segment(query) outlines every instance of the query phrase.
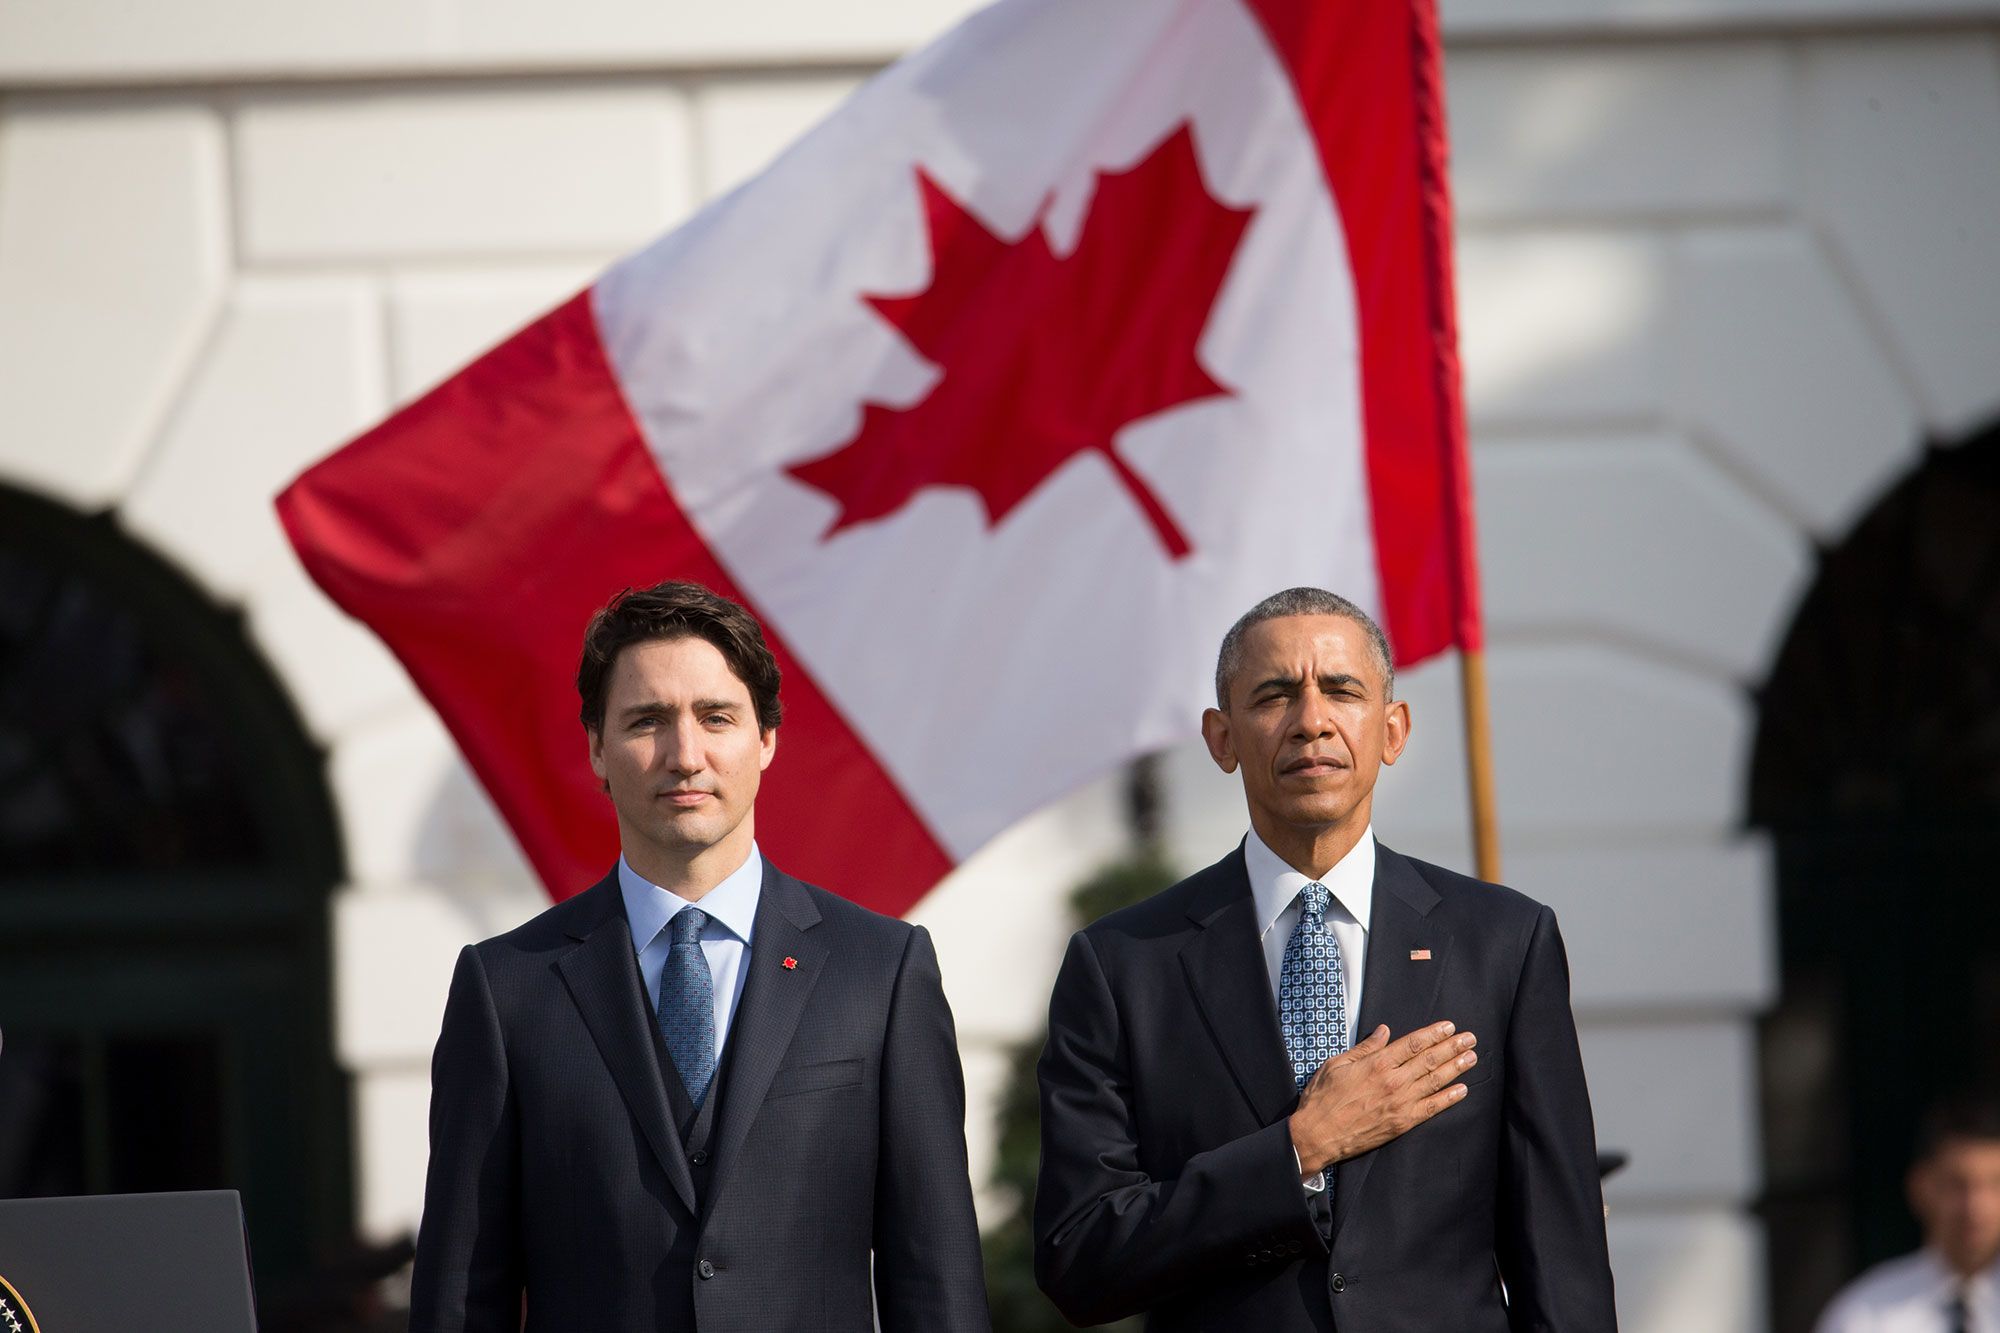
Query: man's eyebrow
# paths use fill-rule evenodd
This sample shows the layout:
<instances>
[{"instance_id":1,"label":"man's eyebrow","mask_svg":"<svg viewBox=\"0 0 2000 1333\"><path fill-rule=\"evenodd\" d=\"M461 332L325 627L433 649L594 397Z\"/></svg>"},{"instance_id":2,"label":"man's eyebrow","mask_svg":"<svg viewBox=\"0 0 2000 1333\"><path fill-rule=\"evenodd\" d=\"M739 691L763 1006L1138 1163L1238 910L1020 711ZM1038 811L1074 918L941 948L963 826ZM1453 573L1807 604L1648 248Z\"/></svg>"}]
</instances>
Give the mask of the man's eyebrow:
<instances>
[{"instance_id":1,"label":"man's eyebrow","mask_svg":"<svg viewBox=\"0 0 2000 1333\"><path fill-rule=\"evenodd\" d=\"M618 713L621 718L629 718L655 713L671 713L677 710L673 706L657 699L641 701L627 706ZM693 712L704 714L719 711L740 711L743 706L741 701L719 698L695 700L690 706Z\"/></svg>"},{"instance_id":2,"label":"man's eyebrow","mask_svg":"<svg viewBox=\"0 0 2000 1333\"><path fill-rule=\"evenodd\" d=\"M1367 680L1350 673L1331 673L1315 678L1322 691L1354 687L1358 687L1365 693L1368 687ZM1256 695L1272 689L1296 691L1303 686L1304 676L1273 676L1258 682L1252 689L1252 694Z\"/></svg>"}]
</instances>

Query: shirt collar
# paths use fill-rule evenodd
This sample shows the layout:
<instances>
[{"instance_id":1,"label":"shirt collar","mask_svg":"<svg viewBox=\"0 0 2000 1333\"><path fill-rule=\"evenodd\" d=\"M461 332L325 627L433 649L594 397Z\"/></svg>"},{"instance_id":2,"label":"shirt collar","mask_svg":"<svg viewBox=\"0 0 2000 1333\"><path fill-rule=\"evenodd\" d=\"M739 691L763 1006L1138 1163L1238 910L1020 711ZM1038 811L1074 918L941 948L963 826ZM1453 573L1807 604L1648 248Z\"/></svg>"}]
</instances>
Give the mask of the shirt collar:
<instances>
[{"instance_id":1,"label":"shirt collar","mask_svg":"<svg viewBox=\"0 0 2000 1333\"><path fill-rule=\"evenodd\" d=\"M761 894L763 866L760 850L753 844L745 862L695 904L647 880L632 869L621 853L618 866L618 879L636 952L645 950L675 914L687 906L698 906L709 918L748 945L753 934L756 911Z\"/></svg>"},{"instance_id":2,"label":"shirt collar","mask_svg":"<svg viewBox=\"0 0 2000 1333\"><path fill-rule=\"evenodd\" d=\"M1969 1278L1963 1278L1948 1264L1940 1253L1927 1247L1921 1251L1925 1276L1934 1284L1937 1291L1947 1298L1962 1287L1991 1286L2000 1292L2000 1258Z\"/></svg>"},{"instance_id":3,"label":"shirt collar","mask_svg":"<svg viewBox=\"0 0 2000 1333\"><path fill-rule=\"evenodd\" d=\"M1260 934L1268 932L1311 879L1288 864L1266 845L1253 827L1245 842L1244 855L1256 909ZM1325 885L1333 897L1366 932L1370 924L1376 853L1371 823L1351 850L1319 882Z\"/></svg>"}]
</instances>

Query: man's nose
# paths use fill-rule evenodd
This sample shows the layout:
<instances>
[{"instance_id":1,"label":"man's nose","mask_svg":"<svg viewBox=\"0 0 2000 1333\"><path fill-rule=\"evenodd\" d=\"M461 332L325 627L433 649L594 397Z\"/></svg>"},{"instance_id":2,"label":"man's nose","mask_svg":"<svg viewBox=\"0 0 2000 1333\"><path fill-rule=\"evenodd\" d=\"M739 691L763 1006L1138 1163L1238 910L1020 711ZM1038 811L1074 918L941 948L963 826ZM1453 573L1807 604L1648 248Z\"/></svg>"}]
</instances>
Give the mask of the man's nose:
<instances>
[{"instance_id":1,"label":"man's nose","mask_svg":"<svg viewBox=\"0 0 2000 1333\"><path fill-rule=\"evenodd\" d=\"M684 774L699 772L705 765L704 752L701 744L702 736L699 725L689 720L677 726L673 729L672 740L664 757L668 766L676 772Z\"/></svg>"},{"instance_id":2,"label":"man's nose","mask_svg":"<svg viewBox=\"0 0 2000 1333\"><path fill-rule=\"evenodd\" d=\"M1295 716L1296 733L1305 740L1325 736L1331 732L1333 714L1330 702L1322 692L1309 687L1300 694Z\"/></svg>"}]
</instances>

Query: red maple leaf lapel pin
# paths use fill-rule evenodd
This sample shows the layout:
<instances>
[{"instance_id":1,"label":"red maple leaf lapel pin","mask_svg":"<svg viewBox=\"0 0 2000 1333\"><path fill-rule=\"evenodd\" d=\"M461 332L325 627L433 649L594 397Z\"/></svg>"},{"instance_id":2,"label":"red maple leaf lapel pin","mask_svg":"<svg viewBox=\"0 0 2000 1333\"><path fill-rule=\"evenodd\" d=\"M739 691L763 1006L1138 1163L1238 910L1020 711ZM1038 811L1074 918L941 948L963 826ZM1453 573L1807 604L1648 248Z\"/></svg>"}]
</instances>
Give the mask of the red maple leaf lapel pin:
<instances>
[{"instance_id":1,"label":"red maple leaf lapel pin","mask_svg":"<svg viewBox=\"0 0 2000 1333\"><path fill-rule=\"evenodd\" d=\"M781 966L788 971L795 971L798 966L798 960L792 956L785 956L781 962Z\"/></svg>"}]
</instances>

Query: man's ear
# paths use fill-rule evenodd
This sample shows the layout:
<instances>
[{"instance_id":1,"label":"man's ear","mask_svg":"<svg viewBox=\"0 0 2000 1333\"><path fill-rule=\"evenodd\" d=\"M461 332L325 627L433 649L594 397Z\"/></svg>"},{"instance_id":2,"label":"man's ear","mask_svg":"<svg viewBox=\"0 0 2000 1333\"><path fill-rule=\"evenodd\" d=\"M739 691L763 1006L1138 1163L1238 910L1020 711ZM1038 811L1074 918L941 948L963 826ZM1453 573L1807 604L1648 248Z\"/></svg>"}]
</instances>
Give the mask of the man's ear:
<instances>
[{"instance_id":1,"label":"man's ear","mask_svg":"<svg viewBox=\"0 0 2000 1333\"><path fill-rule=\"evenodd\" d=\"M1388 706L1384 719L1385 732L1382 762L1386 765L1393 765L1406 746L1411 733L1412 717L1408 702L1397 699Z\"/></svg>"},{"instance_id":2,"label":"man's ear","mask_svg":"<svg viewBox=\"0 0 2000 1333\"><path fill-rule=\"evenodd\" d=\"M586 728L589 761L592 769L603 787L608 791L607 774L602 752L602 735L600 729Z\"/></svg>"},{"instance_id":3,"label":"man's ear","mask_svg":"<svg viewBox=\"0 0 2000 1333\"><path fill-rule=\"evenodd\" d=\"M778 742L778 729L774 727L762 731L760 737L760 759L759 764L760 772L768 769L775 756Z\"/></svg>"},{"instance_id":4,"label":"man's ear","mask_svg":"<svg viewBox=\"0 0 2000 1333\"><path fill-rule=\"evenodd\" d=\"M1216 708L1204 709L1201 720L1202 734L1212 759L1224 773L1234 774L1239 762L1233 752L1228 716Z\"/></svg>"}]
</instances>

